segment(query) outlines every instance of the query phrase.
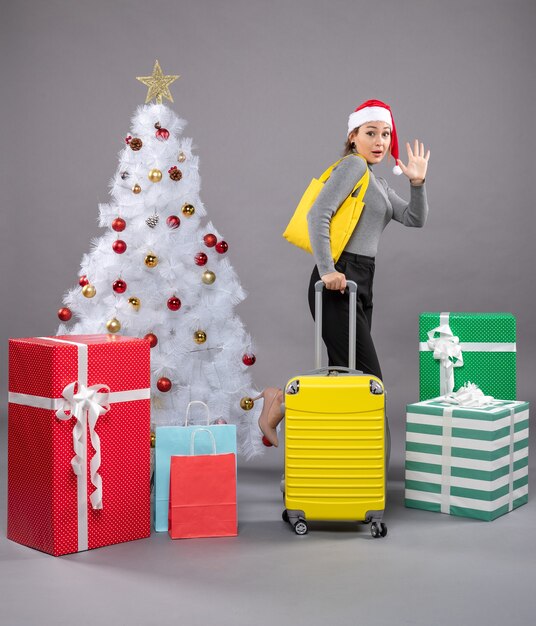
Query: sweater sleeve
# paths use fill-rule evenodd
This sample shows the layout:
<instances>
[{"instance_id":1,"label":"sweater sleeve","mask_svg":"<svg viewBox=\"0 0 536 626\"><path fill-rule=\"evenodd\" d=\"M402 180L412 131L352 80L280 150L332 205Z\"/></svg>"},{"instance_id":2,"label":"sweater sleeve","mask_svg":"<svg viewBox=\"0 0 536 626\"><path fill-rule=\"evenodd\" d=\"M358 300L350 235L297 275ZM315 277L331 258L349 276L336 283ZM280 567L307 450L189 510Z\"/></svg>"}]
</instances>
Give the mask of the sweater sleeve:
<instances>
[{"instance_id":1,"label":"sweater sleeve","mask_svg":"<svg viewBox=\"0 0 536 626\"><path fill-rule=\"evenodd\" d=\"M409 227L424 227L428 213L428 205L425 184L418 186L410 185L410 199L409 203L405 200L399 197L394 190L389 187L384 179L381 179L384 186L393 209L393 219Z\"/></svg>"},{"instance_id":2,"label":"sweater sleeve","mask_svg":"<svg viewBox=\"0 0 536 626\"><path fill-rule=\"evenodd\" d=\"M335 271L334 263L331 255L330 236L330 229L331 219L345 199L349 196L355 185L365 172L366 165L362 158L349 156L342 161L332 172L310 210L307 217L310 241L313 253L319 272L320 276Z\"/></svg>"}]
</instances>

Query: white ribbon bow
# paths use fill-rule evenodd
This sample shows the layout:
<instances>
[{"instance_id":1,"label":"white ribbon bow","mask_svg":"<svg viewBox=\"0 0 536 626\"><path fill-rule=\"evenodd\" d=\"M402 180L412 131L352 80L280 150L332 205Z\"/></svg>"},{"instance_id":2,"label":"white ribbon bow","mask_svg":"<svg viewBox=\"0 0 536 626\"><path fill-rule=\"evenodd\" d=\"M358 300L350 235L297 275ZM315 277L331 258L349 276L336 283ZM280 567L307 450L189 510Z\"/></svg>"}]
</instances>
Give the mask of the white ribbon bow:
<instances>
[{"instance_id":1,"label":"white ribbon bow","mask_svg":"<svg viewBox=\"0 0 536 626\"><path fill-rule=\"evenodd\" d=\"M450 514L451 494L450 496L452 453L452 416L454 407L446 407L443 411L442 460L441 512ZM483 408L495 405L504 405L505 401L497 400L492 395L485 395L477 385L468 381L461 386L457 391L441 397L441 401L462 408ZM509 435L510 439L509 448L509 465L508 508L509 512L513 509L514 493L514 464L515 442L515 408L511 404L509 408L510 417Z\"/></svg>"},{"instance_id":2,"label":"white ribbon bow","mask_svg":"<svg viewBox=\"0 0 536 626\"><path fill-rule=\"evenodd\" d=\"M467 382L455 392L449 394L441 398L444 402L462 407L484 407L495 403L494 397L490 395L486 396L480 388L475 383Z\"/></svg>"},{"instance_id":3,"label":"white ribbon bow","mask_svg":"<svg viewBox=\"0 0 536 626\"><path fill-rule=\"evenodd\" d=\"M74 473L80 477L85 477L86 468L85 464L87 447L85 444L87 423L89 426L91 443L94 450L94 454L90 463L90 473L91 481L95 488L90 498L93 509L103 509L102 497L103 493L102 484L102 478L98 472L101 462L100 438L95 431L95 426L99 416L105 414L110 408L108 401L110 389L107 385L94 385L87 387L83 384L76 381L67 385L63 390L62 395L66 402L55 414L60 420L68 420L75 416L76 423L73 429L73 447L75 454L71 462Z\"/></svg>"},{"instance_id":4,"label":"white ribbon bow","mask_svg":"<svg viewBox=\"0 0 536 626\"><path fill-rule=\"evenodd\" d=\"M459 337L453 335L453 332L448 324L443 324L428 332L428 346L433 352L434 358L440 361L441 373L441 385L440 394L445 395L452 392L454 388L454 375L453 368L463 366L463 357L461 347L459 341Z\"/></svg>"}]
</instances>

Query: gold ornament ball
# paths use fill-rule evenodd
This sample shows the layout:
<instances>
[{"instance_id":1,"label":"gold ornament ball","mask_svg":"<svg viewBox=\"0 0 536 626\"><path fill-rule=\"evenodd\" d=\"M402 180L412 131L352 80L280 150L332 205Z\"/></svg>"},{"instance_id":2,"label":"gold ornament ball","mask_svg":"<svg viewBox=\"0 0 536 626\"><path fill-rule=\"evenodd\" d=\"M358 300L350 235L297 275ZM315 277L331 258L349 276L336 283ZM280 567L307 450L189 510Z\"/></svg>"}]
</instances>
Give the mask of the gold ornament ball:
<instances>
[{"instance_id":1,"label":"gold ornament ball","mask_svg":"<svg viewBox=\"0 0 536 626\"><path fill-rule=\"evenodd\" d=\"M136 297L130 297L128 300L129 303L136 311L139 310L141 303L140 299Z\"/></svg>"},{"instance_id":2,"label":"gold ornament ball","mask_svg":"<svg viewBox=\"0 0 536 626\"><path fill-rule=\"evenodd\" d=\"M160 182L162 178L162 172L158 169L154 168L149 171L148 176L149 180L154 183Z\"/></svg>"},{"instance_id":3,"label":"gold ornament ball","mask_svg":"<svg viewBox=\"0 0 536 626\"><path fill-rule=\"evenodd\" d=\"M111 333L118 333L121 328L121 323L115 318L113 318L107 322L106 325L107 330Z\"/></svg>"},{"instance_id":4,"label":"gold ornament ball","mask_svg":"<svg viewBox=\"0 0 536 626\"><path fill-rule=\"evenodd\" d=\"M207 285L210 285L214 283L216 279L216 277L215 273L209 270L205 270L202 275L202 282Z\"/></svg>"},{"instance_id":5,"label":"gold ornament ball","mask_svg":"<svg viewBox=\"0 0 536 626\"><path fill-rule=\"evenodd\" d=\"M82 290L82 294L87 298L93 298L96 294L96 289L93 285L88 283L88 284L83 287Z\"/></svg>"},{"instance_id":6,"label":"gold ornament ball","mask_svg":"<svg viewBox=\"0 0 536 626\"><path fill-rule=\"evenodd\" d=\"M186 203L182 206L182 213L187 217L193 216L195 212L195 208L192 204Z\"/></svg>"},{"instance_id":7,"label":"gold ornament ball","mask_svg":"<svg viewBox=\"0 0 536 626\"><path fill-rule=\"evenodd\" d=\"M138 194L141 193L142 190L140 185L139 184L135 184L132 189L132 190L134 194Z\"/></svg>"},{"instance_id":8,"label":"gold ornament ball","mask_svg":"<svg viewBox=\"0 0 536 626\"><path fill-rule=\"evenodd\" d=\"M240 406L243 410L248 411L252 409L254 405L254 401L249 397L243 397L240 401Z\"/></svg>"},{"instance_id":9,"label":"gold ornament ball","mask_svg":"<svg viewBox=\"0 0 536 626\"><path fill-rule=\"evenodd\" d=\"M156 442L156 434L155 432L151 432L150 435L150 446L151 448L155 448Z\"/></svg>"},{"instance_id":10,"label":"gold ornament ball","mask_svg":"<svg viewBox=\"0 0 536 626\"><path fill-rule=\"evenodd\" d=\"M178 156L178 161L179 163L183 163L186 159L186 157L185 153L181 151Z\"/></svg>"},{"instance_id":11,"label":"gold ornament ball","mask_svg":"<svg viewBox=\"0 0 536 626\"><path fill-rule=\"evenodd\" d=\"M152 268L156 267L159 261L157 256L152 253L150 253L146 255L144 262L147 267Z\"/></svg>"},{"instance_id":12,"label":"gold ornament ball","mask_svg":"<svg viewBox=\"0 0 536 626\"><path fill-rule=\"evenodd\" d=\"M207 336L205 332L201 330L199 330L194 333L194 341L198 344L202 344L206 342Z\"/></svg>"}]
</instances>

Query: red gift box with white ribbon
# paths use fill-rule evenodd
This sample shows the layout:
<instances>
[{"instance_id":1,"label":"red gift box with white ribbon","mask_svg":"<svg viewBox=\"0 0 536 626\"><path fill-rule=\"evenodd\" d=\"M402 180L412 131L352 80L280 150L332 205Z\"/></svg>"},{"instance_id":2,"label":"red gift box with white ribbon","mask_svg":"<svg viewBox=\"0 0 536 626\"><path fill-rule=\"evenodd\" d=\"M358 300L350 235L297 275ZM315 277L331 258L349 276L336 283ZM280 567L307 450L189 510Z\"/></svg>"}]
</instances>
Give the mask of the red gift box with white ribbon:
<instances>
[{"instance_id":1,"label":"red gift box with white ribbon","mask_svg":"<svg viewBox=\"0 0 536 626\"><path fill-rule=\"evenodd\" d=\"M150 536L150 346L147 340L113 335L67 336L11 339L9 343L8 480L8 516L7 535L9 539L57 556Z\"/></svg>"}]
</instances>

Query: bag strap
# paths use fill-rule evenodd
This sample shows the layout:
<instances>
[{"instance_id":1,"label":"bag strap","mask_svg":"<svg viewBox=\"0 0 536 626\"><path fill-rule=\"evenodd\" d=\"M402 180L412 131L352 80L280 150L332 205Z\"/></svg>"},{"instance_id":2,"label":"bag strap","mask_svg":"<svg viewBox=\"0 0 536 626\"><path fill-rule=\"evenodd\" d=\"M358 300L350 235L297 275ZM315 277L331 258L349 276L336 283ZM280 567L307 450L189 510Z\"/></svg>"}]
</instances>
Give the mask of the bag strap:
<instances>
[{"instance_id":1,"label":"bag strap","mask_svg":"<svg viewBox=\"0 0 536 626\"><path fill-rule=\"evenodd\" d=\"M208 433L211 439L213 453L211 454L216 455L216 443L215 438L212 432L207 428L199 428L192 432L191 436L190 445L190 456L195 456L195 439L198 433L204 431Z\"/></svg>"},{"instance_id":2,"label":"bag strap","mask_svg":"<svg viewBox=\"0 0 536 626\"><path fill-rule=\"evenodd\" d=\"M191 406L195 404L199 404L205 407L206 411L207 423L208 426L210 422L210 415L209 408L207 404L203 402L198 400L196 400L189 402L189 403L186 410L186 414L184 426L188 426L188 419L190 414L190 410Z\"/></svg>"},{"instance_id":3,"label":"bag strap","mask_svg":"<svg viewBox=\"0 0 536 626\"><path fill-rule=\"evenodd\" d=\"M357 197L358 202L362 202L365 194L367 190L369 184L370 174L368 166L367 166L363 175L357 183L352 191L350 195L354 194L358 187L361 187Z\"/></svg>"},{"instance_id":4,"label":"bag strap","mask_svg":"<svg viewBox=\"0 0 536 626\"><path fill-rule=\"evenodd\" d=\"M352 153L345 156L340 159L327 168L324 173L320 176L318 180L324 184L329 178L334 168L338 165L345 159L352 156L357 156L362 159L366 162L366 159L360 155ZM351 193L354 193L357 188L364 177L364 175L356 185ZM366 170L365 174L367 173L368 169L368 165L366 165Z\"/></svg>"},{"instance_id":5,"label":"bag strap","mask_svg":"<svg viewBox=\"0 0 536 626\"><path fill-rule=\"evenodd\" d=\"M331 174L333 169L346 157L343 157L336 162L329 166L319 178L318 180L323 183L325 183L329 178ZM351 155L346 155L349 156Z\"/></svg>"}]
</instances>

